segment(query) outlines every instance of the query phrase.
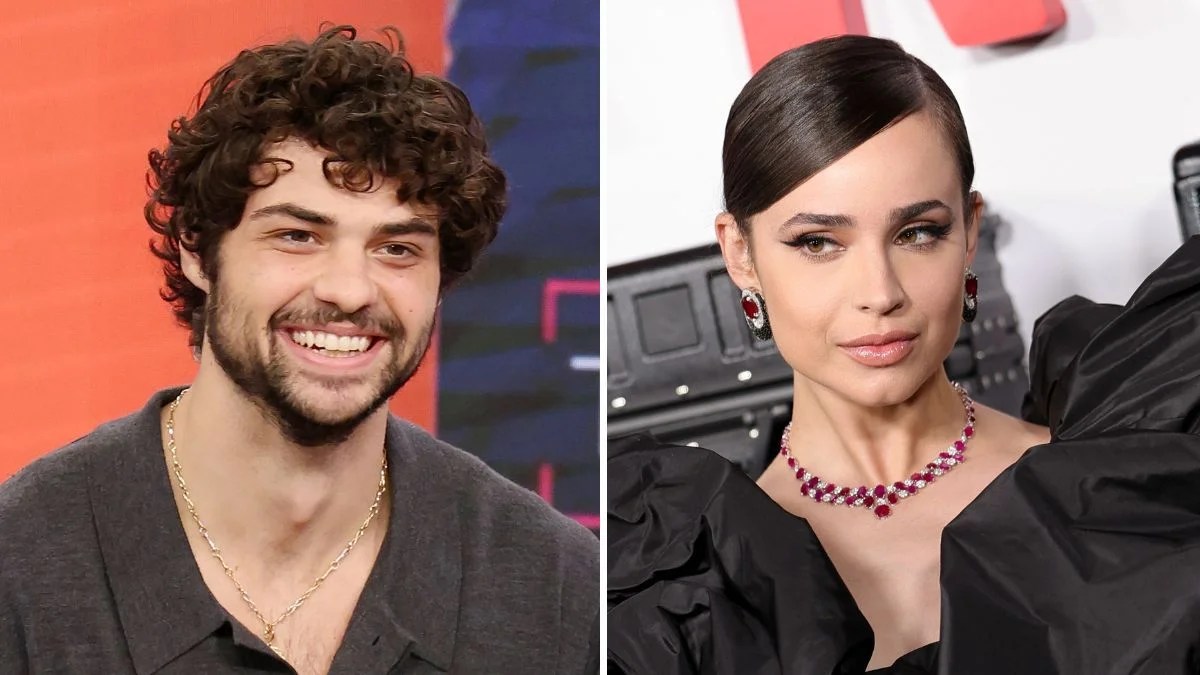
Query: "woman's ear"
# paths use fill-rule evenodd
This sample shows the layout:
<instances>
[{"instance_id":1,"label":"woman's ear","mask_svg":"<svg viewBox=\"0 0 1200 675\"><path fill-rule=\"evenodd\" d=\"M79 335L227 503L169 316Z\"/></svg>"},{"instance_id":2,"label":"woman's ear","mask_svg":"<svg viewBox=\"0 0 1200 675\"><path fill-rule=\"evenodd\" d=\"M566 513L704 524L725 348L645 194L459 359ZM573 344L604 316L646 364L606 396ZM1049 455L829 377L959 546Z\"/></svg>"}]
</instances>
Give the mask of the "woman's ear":
<instances>
[{"instance_id":1,"label":"woman's ear","mask_svg":"<svg viewBox=\"0 0 1200 675\"><path fill-rule=\"evenodd\" d=\"M754 267L748 232L744 232L729 212L723 212L715 219L715 230L727 270L731 279L739 289L749 289L762 290Z\"/></svg>"},{"instance_id":2,"label":"woman's ear","mask_svg":"<svg viewBox=\"0 0 1200 675\"><path fill-rule=\"evenodd\" d=\"M972 191L968 196L964 218L966 228L967 258L967 267L973 266L976 255L985 202L981 195L978 191Z\"/></svg>"}]
</instances>

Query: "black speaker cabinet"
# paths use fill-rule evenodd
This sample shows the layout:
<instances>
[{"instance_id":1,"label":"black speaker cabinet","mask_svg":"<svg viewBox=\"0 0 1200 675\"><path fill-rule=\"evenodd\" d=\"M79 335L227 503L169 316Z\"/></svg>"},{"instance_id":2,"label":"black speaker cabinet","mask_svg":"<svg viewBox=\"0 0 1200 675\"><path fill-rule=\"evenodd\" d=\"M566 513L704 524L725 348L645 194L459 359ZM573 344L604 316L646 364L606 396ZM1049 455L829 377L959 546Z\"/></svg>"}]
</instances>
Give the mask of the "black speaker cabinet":
<instances>
[{"instance_id":1,"label":"black speaker cabinet","mask_svg":"<svg viewBox=\"0 0 1200 675\"><path fill-rule=\"evenodd\" d=\"M1175 154L1173 160L1174 180L1174 191L1181 230L1184 239L1200 233L1200 142L1182 146Z\"/></svg>"}]
</instances>

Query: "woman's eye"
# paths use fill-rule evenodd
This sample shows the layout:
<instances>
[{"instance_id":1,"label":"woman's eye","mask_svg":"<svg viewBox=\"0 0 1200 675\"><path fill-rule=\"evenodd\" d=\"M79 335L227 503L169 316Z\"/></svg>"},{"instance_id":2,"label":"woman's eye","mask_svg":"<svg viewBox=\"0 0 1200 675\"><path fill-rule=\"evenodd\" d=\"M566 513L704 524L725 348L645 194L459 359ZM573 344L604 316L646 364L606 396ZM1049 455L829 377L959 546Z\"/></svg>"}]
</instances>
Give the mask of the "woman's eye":
<instances>
[{"instance_id":1,"label":"woman's eye","mask_svg":"<svg viewBox=\"0 0 1200 675\"><path fill-rule=\"evenodd\" d=\"M928 225L910 228L901 232L897 237L897 242L902 245L919 246L919 247L930 246L934 244L938 241L946 238L952 226L946 225L932 225Z\"/></svg>"},{"instance_id":2,"label":"woman's eye","mask_svg":"<svg viewBox=\"0 0 1200 675\"><path fill-rule=\"evenodd\" d=\"M795 247L801 249L804 253L815 256L826 255L833 252L835 242L827 237L812 235L808 235L800 238L792 244Z\"/></svg>"}]
</instances>

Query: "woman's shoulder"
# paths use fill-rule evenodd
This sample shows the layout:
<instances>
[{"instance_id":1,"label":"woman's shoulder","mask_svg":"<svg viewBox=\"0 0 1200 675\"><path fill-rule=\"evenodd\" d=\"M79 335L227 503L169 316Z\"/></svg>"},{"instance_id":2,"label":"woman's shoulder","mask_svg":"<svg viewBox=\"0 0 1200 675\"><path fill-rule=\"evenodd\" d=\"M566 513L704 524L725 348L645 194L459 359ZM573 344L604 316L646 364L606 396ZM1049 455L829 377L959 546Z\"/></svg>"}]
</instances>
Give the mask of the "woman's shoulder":
<instances>
[{"instance_id":1,"label":"woman's shoulder","mask_svg":"<svg viewBox=\"0 0 1200 675\"><path fill-rule=\"evenodd\" d=\"M981 441L986 443L990 453L1006 466L1015 463L1031 449L1051 442L1050 428L1021 418L976 402L977 427L980 433L979 437L975 442L977 448Z\"/></svg>"}]
</instances>

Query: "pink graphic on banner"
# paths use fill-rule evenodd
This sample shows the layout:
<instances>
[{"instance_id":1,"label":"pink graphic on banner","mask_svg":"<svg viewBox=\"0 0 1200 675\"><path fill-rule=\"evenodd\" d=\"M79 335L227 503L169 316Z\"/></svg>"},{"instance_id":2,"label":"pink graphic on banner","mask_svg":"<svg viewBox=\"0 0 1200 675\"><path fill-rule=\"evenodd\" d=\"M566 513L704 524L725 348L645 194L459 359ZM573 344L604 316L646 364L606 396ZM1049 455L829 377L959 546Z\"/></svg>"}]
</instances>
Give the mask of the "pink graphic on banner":
<instances>
[{"instance_id":1,"label":"pink graphic on banner","mask_svg":"<svg viewBox=\"0 0 1200 675\"><path fill-rule=\"evenodd\" d=\"M599 279L593 280L567 279L560 278L549 278L544 282L542 297L541 331L543 343L552 344L557 340L558 330L558 302L561 295L599 295L600 289Z\"/></svg>"}]
</instances>

